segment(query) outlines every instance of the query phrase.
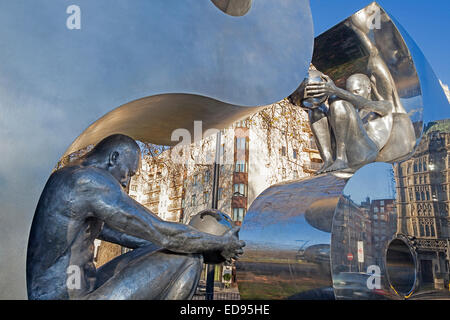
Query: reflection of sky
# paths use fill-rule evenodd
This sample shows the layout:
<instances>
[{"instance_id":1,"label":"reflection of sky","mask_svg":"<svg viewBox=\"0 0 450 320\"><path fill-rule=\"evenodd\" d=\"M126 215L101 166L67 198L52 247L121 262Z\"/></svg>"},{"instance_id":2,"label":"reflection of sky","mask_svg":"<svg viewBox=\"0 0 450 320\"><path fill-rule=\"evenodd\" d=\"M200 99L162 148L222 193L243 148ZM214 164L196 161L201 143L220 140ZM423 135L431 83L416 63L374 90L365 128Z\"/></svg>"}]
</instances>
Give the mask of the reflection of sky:
<instances>
[{"instance_id":1,"label":"reflection of sky","mask_svg":"<svg viewBox=\"0 0 450 320\"><path fill-rule=\"evenodd\" d=\"M285 221L274 223L269 223L264 226L257 228L245 228L245 219L244 224L239 235L241 239L253 245L256 244L263 245L268 244L271 248L298 249L308 240L306 247L315 244L330 244L330 233L327 233L314 228L306 222L304 215L302 214Z\"/></svg>"},{"instance_id":2,"label":"reflection of sky","mask_svg":"<svg viewBox=\"0 0 450 320\"><path fill-rule=\"evenodd\" d=\"M402 98L400 99L406 111L410 117L413 123L422 120L423 104L423 100L421 94L420 96L416 96L411 98Z\"/></svg>"},{"instance_id":3,"label":"reflection of sky","mask_svg":"<svg viewBox=\"0 0 450 320\"><path fill-rule=\"evenodd\" d=\"M391 182L392 177L389 173L392 169L392 165L385 163L374 163L367 165L357 171L351 178L344 189L344 194L349 195L354 202L358 204L365 200L368 195L372 199L390 199L393 195L393 188L395 188L395 183Z\"/></svg>"},{"instance_id":4,"label":"reflection of sky","mask_svg":"<svg viewBox=\"0 0 450 320\"><path fill-rule=\"evenodd\" d=\"M431 1L415 0L377 0L377 3L381 5L389 14L395 17L417 43L424 53L440 79L445 83L450 84L450 65L448 62L448 53L450 50L450 41L448 41L448 31L450 28L450 20L447 15L450 10L450 1L446 0L435 0ZM371 0L334 1L327 0L313 0L311 3L311 8L314 21L314 27L316 36L322 33L372 2Z\"/></svg>"}]
</instances>

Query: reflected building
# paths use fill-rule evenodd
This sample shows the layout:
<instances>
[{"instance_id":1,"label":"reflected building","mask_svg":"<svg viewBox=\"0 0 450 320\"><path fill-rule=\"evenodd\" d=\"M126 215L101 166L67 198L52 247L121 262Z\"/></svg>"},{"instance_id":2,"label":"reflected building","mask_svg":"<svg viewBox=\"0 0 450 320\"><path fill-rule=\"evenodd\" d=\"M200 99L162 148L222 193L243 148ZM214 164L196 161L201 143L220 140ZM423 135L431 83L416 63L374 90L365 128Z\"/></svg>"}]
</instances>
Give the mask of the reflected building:
<instances>
[{"instance_id":1,"label":"reflected building","mask_svg":"<svg viewBox=\"0 0 450 320\"><path fill-rule=\"evenodd\" d=\"M337 244L341 244L341 246L346 248L347 252L342 251L340 255L336 255L333 261L334 269L340 272L363 272L366 268L366 264L371 265L373 260L372 243L372 221L370 218L370 212L365 205L358 205L348 196L344 196L339 200L339 205L334 218L335 230L340 231L333 234L333 240ZM358 242L363 243L363 250L358 254ZM367 199L370 206L370 199Z\"/></svg>"},{"instance_id":2,"label":"reflected building","mask_svg":"<svg viewBox=\"0 0 450 320\"><path fill-rule=\"evenodd\" d=\"M429 123L426 127L421 141L413 157L408 160L394 166L395 178L397 185L397 208L398 214L397 233L409 236L416 250L420 272L420 283L424 286L433 286L437 289L443 289L449 282L449 249L450 225L449 204L450 196L449 192L450 172L450 120L440 120Z\"/></svg>"}]
</instances>

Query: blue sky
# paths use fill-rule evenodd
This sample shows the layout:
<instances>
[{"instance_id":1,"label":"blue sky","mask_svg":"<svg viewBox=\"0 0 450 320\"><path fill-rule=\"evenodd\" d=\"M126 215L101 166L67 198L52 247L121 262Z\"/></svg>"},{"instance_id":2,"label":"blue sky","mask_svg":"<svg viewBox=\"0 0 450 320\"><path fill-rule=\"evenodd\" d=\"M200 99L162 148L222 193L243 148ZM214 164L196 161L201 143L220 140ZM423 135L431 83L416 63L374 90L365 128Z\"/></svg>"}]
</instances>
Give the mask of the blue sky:
<instances>
[{"instance_id":1,"label":"blue sky","mask_svg":"<svg viewBox=\"0 0 450 320\"><path fill-rule=\"evenodd\" d=\"M450 43L449 39L450 21L450 1L446 0L379 0L378 3L403 26L421 49L433 68L438 78L442 80L445 84L450 84L450 65L449 61ZM311 9L314 22L315 34L317 36L344 19L369 4L371 0L311 0Z\"/></svg>"}]
</instances>

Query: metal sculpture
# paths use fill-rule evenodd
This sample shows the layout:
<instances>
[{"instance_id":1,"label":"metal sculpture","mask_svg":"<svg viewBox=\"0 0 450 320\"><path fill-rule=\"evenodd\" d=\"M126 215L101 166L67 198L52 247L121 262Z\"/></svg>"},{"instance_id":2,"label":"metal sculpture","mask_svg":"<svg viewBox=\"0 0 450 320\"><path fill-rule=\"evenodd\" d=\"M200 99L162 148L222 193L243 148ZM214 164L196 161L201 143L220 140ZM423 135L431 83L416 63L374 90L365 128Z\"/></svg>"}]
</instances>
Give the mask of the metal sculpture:
<instances>
[{"instance_id":1,"label":"metal sculpture","mask_svg":"<svg viewBox=\"0 0 450 320\"><path fill-rule=\"evenodd\" d=\"M0 53L3 64L11 67L0 71L0 78L5 80L3 88L8 95L2 95L1 113L8 114L8 121L2 124L2 135L14 143L9 152L9 162L3 164L1 180L10 187L0 195L2 205L1 242L0 252L2 287L9 290L0 292L0 297L24 299L26 295L25 264L27 236L33 214L49 173L60 156L98 142L110 135L120 133L145 142L169 145L179 143L170 139L174 129L185 128L195 137L194 121L202 121L201 135L211 128L221 129L261 108L260 106L276 102L290 94L304 78L312 55L313 39L313 25L308 0L285 0L282 6L272 0L244 1L200 1L194 0L172 1L137 1L113 4L105 0L92 1L82 0L77 2L82 11L81 30L67 30L65 23L66 4L45 0L35 2L21 1L0 4L0 39L8 44L8 50ZM24 21L21 28L10 28L16 21ZM18 190L27 190L27 196L20 199ZM38 161L23 161L34 157Z\"/></svg>"},{"instance_id":2,"label":"metal sculpture","mask_svg":"<svg viewBox=\"0 0 450 320\"><path fill-rule=\"evenodd\" d=\"M202 254L214 254L222 259L216 263L238 258L245 244L237 238L238 227L231 229L219 236L198 231L192 227L182 224L163 221L124 192L131 178L139 168L140 158L140 148L134 140L124 135L112 135L97 144L94 149L75 163L54 172L49 179L42 194L33 220L28 247L27 268L28 295L30 299L190 299L194 293L199 280L203 262ZM97 270L93 264L94 242L97 238L135 249L117 257ZM209 216L220 213L208 211ZM72 271L74 279L70 284Z\"/></svg>"},{"instance_id":3,"label":"metal sculpture","mask_svg":"<svg viewBox=\"0 0 450 320\"><path fill-rule=\"evenodd\" d=\"M237 263L237 277L242 299L393 299L418 298L447 295L445 268L449 226L445 219L430 230L430 223L448 213L444 204L423 208L428 190L430 200L442 178L439 173L447 167L445 156L448 131L449 106L434 74L420 51L404 30L378 4L373 3L316 38L312 62L309 77L289 99L309 111L312 130L325 164L317 176L274 185L262 192L251 205L244 220L239 237L248 243L243 256ZM375 12L379 12L381 28L368 28ZM418 162L430 158L433 167L419 170ZM423 131L430 150L417 147ZM447 192L441 192L433 198L440 203L449 197ZM417 240L420 234L432 236L433 240ZM429 175L427 182L420 175ZM334 112L340 108L346 112L340 113ZM384 194L386 189L390 189L390 195ZM431 266L440 271L432 272Z\"/></svg>"}]
</instances>

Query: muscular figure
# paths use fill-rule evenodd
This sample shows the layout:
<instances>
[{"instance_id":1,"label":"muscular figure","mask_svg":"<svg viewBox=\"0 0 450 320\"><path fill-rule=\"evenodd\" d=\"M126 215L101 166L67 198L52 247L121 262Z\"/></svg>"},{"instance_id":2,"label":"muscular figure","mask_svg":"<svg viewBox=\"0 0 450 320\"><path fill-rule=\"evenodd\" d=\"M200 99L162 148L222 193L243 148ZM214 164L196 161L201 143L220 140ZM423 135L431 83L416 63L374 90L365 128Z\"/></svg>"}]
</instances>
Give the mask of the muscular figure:
<instances>
[{"instance_id":1,"label":"muscular figure","mask_svg":"<svg viewBox=\"0 0 450 320\"><path fill-rule=\"evenodd\" d=\"M224 259L229 261L243 253L242 248L245 244L237 238L238 228L233 228L222 236L206 234L186 225L163 221L130 197L124 190L139 167L140 151L135 141L125 135L114 135L104 139L89 153L75 163L58 170L51 175L40 198L35 214L29 239L27 257L27 287L29 299L191 299L198 283L203 261L202 253L219 252ZM114 259L97 270L93 264L94 242L96 238L105 240L135 249Z\"/></svg>"},{"instance_id":2,"label":"muscular figure","mask_svg":"<svg viewBox=\"0 0 450 320\"><path fill-rule=\"evenodd\" d=\"M391 101L383 100L366 75L362 74L354 74L347 79L346 90L338 88L328 76L322 75L325 81L315 82L309 82L305 89L305 98L317 98L328 96L329 108L327 112L318 113L317 111L312 114L317 118L310 120L314 122L314 130L319 133L321 139L318 139L322 149L327 151L322 153L329 155L324 161L326 165L320 171L325 172L348 169L352 171L368 163L375 161L378 154L390 137L393 122L392 115L395 106ZM335 146L334 150L328 142L332 140L325 136L334 136ZM372 91L380 100L378 101L370 101ZM332 154L335 161L329 161Z\"/></svg>"},{"instance_id":3,"label":"muscular figure","mask_svg":"<svg viewBox=\"0 0 450 320\"><path fill-rule=\"evenodd\" d=\"M361 10L355 14L346 22L347 26L353 30L360 41L360 45L369 53L369 58L367 68L367 73L369 77L376 85L378 91L385 101L386 100L392 102L394 107L393 112L398 113L406 113L406 112L401 102L392 76L375 43L372 42L369 36L370 32L371 21L374 19L374 15L378 13L380 9L376 3L372 3L372 4Z\"/></svg>"}]
</instances>

